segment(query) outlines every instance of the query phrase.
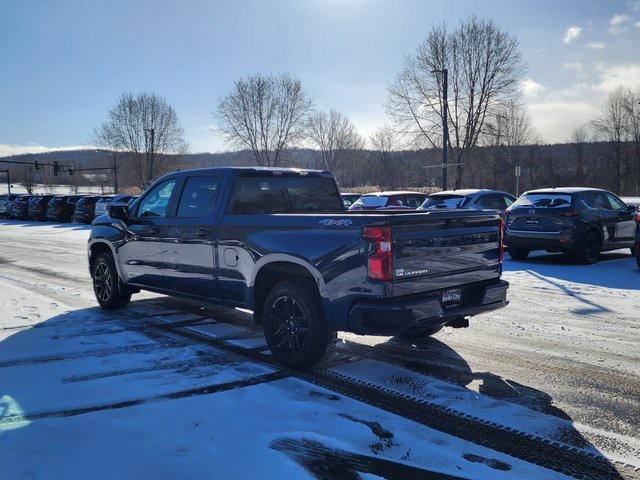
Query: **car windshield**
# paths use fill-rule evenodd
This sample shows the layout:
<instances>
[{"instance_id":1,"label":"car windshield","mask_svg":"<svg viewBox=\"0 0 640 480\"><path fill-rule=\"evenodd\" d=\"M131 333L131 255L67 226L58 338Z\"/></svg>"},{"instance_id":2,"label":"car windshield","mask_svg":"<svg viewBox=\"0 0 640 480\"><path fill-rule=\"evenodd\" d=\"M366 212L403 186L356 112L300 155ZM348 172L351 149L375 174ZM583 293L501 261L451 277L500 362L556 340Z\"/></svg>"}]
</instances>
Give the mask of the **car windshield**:
<instances>
[{"instance_id":1,"label":"car windshield","mask_svg":"<svg viewBox=\"0 0 640 480\"><path fill-rule=\"evenodd\" d=\"M420 208L426 209L435 208L446 208L451 209L460 208L466 197L457 195L434 195L427 198Z\"/></svg>"},{"instance_id":2,"label":"car windshield","mask_svg":"<svg viewBox=\"0 0 640 480\"><path fill-rule=\"evenodd\" d=\"M542 193L529 193L523 195L514 202L513 206L520 207L552 208L554 208L570 206L572 199L570 194Z\"/></svg>"},{"instance_id":3,"label":"car windshield","mask_svg":"<svg viewBox=\"0 0 640 480\"><path fill-rule=\"evenodd\" d=\"M382 207L386 206L388 200L388 196L380 196L372 195L366 196L366 195L360 197L357 201L352 204L356 207L373 208Z\"/></svg>"}]
</instances>

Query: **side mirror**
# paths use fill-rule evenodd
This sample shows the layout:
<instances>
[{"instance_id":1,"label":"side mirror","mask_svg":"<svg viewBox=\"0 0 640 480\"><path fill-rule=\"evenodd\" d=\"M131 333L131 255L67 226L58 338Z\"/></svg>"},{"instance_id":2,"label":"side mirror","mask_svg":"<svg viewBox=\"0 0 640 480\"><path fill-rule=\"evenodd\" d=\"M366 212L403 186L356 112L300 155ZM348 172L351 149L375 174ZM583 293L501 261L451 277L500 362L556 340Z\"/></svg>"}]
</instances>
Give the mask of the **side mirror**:
<instances>
[{"instance_id":1,"label":"side mirror","mask_svg":"<svg viewBox=\"0 0 640 480\"><path fill-rule=\"evenodd\" d=\"M108 205L108 212L109 216L116 219L125 220L129 219L129 209L127 204L119 203L115 203L117 204L112 204Z\"/></svg>"}]
</instances>

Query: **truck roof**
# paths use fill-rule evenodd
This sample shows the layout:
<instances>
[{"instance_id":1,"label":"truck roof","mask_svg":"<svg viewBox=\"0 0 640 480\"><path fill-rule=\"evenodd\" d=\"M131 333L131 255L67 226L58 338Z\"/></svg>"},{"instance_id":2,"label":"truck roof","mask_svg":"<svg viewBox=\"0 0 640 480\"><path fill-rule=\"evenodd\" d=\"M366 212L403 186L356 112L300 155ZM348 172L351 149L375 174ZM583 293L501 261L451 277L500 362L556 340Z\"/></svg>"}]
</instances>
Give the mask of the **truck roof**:
<instances>
[{"instance_id":1,"label":"truck roof","mask_svg":"<svg viewBox=\"0 0 640 480\"><path fill-rule=\"evenodd\" d=\"M315 169L289 168L281 167L243 166L223 166L219 167L210 167L194 169L187 169L176 172L171 172L180 174L187 173L218 173L241 172L250 172L270 174L296 173L302 175L310 173L326 175L331 175L330 171Z\"/></svg>"}]
</instances>

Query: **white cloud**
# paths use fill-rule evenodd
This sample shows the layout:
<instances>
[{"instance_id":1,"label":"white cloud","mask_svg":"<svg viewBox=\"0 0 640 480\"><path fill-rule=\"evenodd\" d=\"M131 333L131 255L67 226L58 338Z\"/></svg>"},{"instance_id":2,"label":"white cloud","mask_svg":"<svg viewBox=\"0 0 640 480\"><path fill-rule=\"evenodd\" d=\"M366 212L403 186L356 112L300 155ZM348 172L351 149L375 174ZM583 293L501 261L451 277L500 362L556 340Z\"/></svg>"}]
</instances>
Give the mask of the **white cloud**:
<instances>
[{"instance_id":1,"label":"white cloud","mask_svg":"<svg viewBox=\"0 0 640 480\"><path fill-rule=\"evenodd\" d=\"M77 146L50 147L35 145L22 145L4 144L0 144L0 157L15 155L35 153L42 153L65 150L80 150L92 147L87 145Z\"/></svg>"},{"instance_id":2,"label":"white cloud","mask_svg":"<svg viewBox=\"0 0 640 480\"><path fill-rule=\"evenodd\" d=\"M587 43L587 45L590 49L595 50L600 50L604 49L606 45L605 44L604 42L591 42Z\"/></svg>"},{"instance_id":3,"label":"white cloud","mask_svg":"<svg viewBox=\"0 0 640 480\"><path fill-rule=\"evenodd\" d=\"M634 24L635 29L636 28L639 28L640 30L640 21L636 21Z\"/></svg>"},{"instance_id":4,"label":"white cloud","mask_svg":"<svg viewBox=\"0 0 640 480\"><path fill-rule=\"evenodd\" d=\"M567 44L576 39L580 36L581 32L581 28L577 26L570 26L566 31L564 35L563 41L566 45Z\"/></svg>"},{"instance_id":5,"label":"white cloud","mask_svg":"<svg viewBox=\"0 0 640 480\"><path fill-rule=\"evenodd\" d=\"M618 65L598 65L597 68L599 72L599 80L593 87L599 91L608 92L612 91L619 87L634 89L640 88L640 64L635 64L630 63Z\"/></svg>"},{"instance_id":6,"label":"white cloud","mask_svg":"<svg viewBox=\"0 0 640 480\"><path fill-rule=\"evenodd\" d=\"M623 14L616 14L610 19L609 24L610 25L609 32L615 35L621 33L627 29L628 23L631 19L630 15Z\"/></svg>"},{"instance_id":7,"label":"white cloud","mask_svg":"<svg viewBox=\"0 0 640 480\"><path fill-rule=\"evenodd\" d=\"M537 103L528 105L528 110L535 124L545 141L552 143L563 142L568 138L572 129L577 125L581 125L598 114L598 107L589 102L581 101L572 101L552 100L552 101Z\"/></svg>"},{"instance_id":8,"label":"white cloud","mask_svg":"<svg viewBox=\"0 0 640 480\"><path fill-rule=\"evenodd\" d=\"M628 15L624 14L616 14L610 19L609 24L613 26L625 23L631 19L632 18Z\"/></svg>"},{"instance_id":9,"label":"white cloud","mask_svg":"<svg viewBox=\"0 0 640 480\"><path fill-rule=\"evenodd\" d=\"M537 95L545 90L545 87L541 84L537 82L530 78L525 79L520 82L520 87L523 93L528 96L533 96Z\"/></svg>"}]
</instances>

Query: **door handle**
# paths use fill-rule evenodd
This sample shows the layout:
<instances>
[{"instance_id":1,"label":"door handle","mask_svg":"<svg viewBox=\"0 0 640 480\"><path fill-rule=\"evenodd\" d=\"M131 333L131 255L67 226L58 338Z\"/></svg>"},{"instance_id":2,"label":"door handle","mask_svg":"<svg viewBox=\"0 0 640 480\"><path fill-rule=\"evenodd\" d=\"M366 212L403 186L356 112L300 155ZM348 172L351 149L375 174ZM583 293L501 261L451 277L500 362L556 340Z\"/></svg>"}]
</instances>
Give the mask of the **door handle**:
<instances>
[{"instance_id":1,"label":"door handle","mask_svg":"<svg viewBox=\"0 0 640 480\"><path fill-rule=\"evenodd\" d=\"M145 232L143 233L150 235L157 235L160 233L160 229L157 227L149 227L143 231Z\"/></svg>"}]
</instances>

